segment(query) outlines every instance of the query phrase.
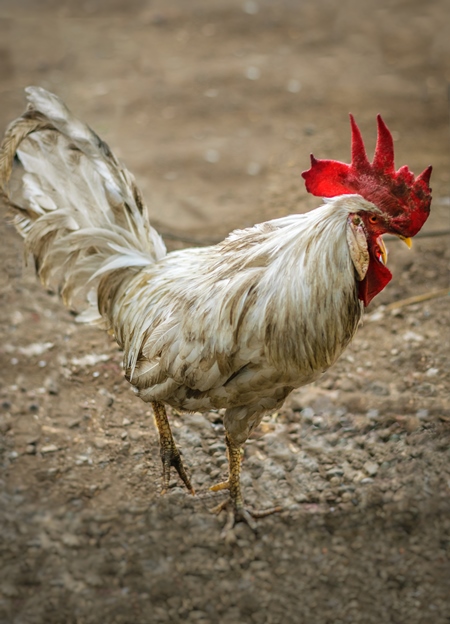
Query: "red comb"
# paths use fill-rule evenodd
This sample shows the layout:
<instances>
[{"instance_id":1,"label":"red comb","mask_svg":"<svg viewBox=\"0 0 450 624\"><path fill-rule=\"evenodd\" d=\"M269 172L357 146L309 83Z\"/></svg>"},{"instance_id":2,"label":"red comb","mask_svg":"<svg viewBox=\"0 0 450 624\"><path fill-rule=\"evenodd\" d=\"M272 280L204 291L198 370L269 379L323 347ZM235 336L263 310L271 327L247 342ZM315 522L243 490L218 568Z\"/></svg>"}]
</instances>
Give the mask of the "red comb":
<instances>
[{"instance_id":1,"label":"red comb","mask_svg":"<svg viewBox=\"0 0 450 624\"><path fill-rule=\"evenodd\" d=\"M376 148L372 164L368 159L360 131L352 115L350 115L352 134L352 160L351 165L331 160L318 160L311 154L311 168L303 173L307 190L314 195L324 197L333 197L346 194L359 194L385 212L390 215L393 228L397 228L400 234L406 237L413 236L419 231L429 214L431 199L431 191L429 184L432 167L428 167L416 178L406 165L395 171L393 141L391 134L380 115L377 116L378 132Z\"/></svg>"}]
</instances>

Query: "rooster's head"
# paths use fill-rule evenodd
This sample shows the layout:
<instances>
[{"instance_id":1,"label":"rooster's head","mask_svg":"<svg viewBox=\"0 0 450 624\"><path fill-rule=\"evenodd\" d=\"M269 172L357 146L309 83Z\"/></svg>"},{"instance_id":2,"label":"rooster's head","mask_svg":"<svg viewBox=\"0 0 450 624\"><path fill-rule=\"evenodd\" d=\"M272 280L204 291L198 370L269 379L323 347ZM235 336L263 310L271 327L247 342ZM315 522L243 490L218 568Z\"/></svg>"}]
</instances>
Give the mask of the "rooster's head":
<instances>
[{"instance_id":1,"label":"rooster's head","mask_svg":"<svg viewBox=\"0 0 450 624\"><path fill-rule=\"evenodd\" d=\"M397 235L410 246L410 240L422 227L429 215L431 199L431 191L429 184L432 167L428 167L416 178L406 165L396 171L394 165L394 152L392 135L379 114L377 118L378 126L377 142L373 161L369 162L360 131L352 115L350 115L352 134L352 157L351 164L330 160L320 160L311 155L311 168L302 173L308 191L314 195L329 198L351 194L359 195L374 205L373 211L363 210L359 214L367 241L369 256L369 265L367 273L359 285L359 295L365 305L389 282L392 276L386 265L386 250L381 236L386 233Z\"/></svg>"}]
</instances>

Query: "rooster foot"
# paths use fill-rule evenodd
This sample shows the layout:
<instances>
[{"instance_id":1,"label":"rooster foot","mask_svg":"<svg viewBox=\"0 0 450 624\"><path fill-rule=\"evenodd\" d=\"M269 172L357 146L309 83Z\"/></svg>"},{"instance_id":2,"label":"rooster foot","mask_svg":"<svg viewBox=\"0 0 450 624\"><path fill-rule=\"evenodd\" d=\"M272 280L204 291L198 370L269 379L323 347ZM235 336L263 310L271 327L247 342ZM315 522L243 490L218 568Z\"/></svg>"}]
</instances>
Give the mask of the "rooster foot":
<instances>
[{"instance_id":1,"label":"rooster foot","mask_svg":"<svg viewBox=\"0 0 450 624\"><path fill-rule=\"evenodd\" d=\"M258 511L252 511L245 509L242 496L240 480L241 458L241 445L233 441L227 432L225 436L229 466L229 476L227 480L211 487L210 491L221 491L228 488L230 496L211 511L217 514L226 509L228 513L228 518L222 534L227 535L237 522L244 522L254 531L256 531L256 524L255 519L261 518L282 511L282 507L274 507L266 510Z\"/></svg>"},{"instance_id":2,"label":"rooster foot","mask_svg":"<svg viewBox=\"0 0 450 624\"><path fill-rule=\"evenodd\" d=\"M256 532L257 528L256 519L262 518L282 511L284 509L280 506L272 507L265 510L256 511L247 509L242 506L236 507L230 496L215 507L211 509L211 513L220 514L223 510L227 510L227 520L223 530L223 535L225 535L239 522L243 522L248 525L253 532ZM226 483L220 483L210 488L213 491L219 491L226 488Z\"/></svg>"},{"instance_id":3,"label":"rooster foot","mask_svg":"<svg viewBox=\"0 0 450 624\"><path fill-rule=\"evenodd\" d=\"M187 489L194 495L195 492L183 464L180 453L174 440L166 413L164 404L159 402L153 402L152 405L155 417L155 421L158 429L160 440L160 454L163 468L162 473L162 489L161 494L165 494L169 490L170 476L170 468L174 467Z\"/></svg>"},{"instance_id":4,"label":"rooster foot","mask_svg":"<svg viewBox=\"0 0 450 624\"><path fill-rule=\"evenodd\" d=\"M162 489L161 494L165 494L169 490L170 474L170 468L174 467L186 487L193 496L195 492L183 464L180 453L174 442L173 446L164 446L161 444L160 452L163 469L162 474Z\"/></svg>"}]
</instances>

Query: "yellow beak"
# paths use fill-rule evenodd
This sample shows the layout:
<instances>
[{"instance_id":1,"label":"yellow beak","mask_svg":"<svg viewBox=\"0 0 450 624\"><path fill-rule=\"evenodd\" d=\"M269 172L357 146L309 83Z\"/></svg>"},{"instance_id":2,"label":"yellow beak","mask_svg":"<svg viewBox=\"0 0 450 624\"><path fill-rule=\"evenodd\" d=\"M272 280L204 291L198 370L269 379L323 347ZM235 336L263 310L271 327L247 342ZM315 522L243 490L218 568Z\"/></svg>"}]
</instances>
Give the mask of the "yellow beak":
<instances>
[{"instance_id":1,"label":"yellow beak","mask_svg":"<svg viewBox=\"0 0 450 624\"><path fill-rule=\"evenodd\" d=\"M380 251L383 263L385 266L387 265L388 253L385 245L383 240L381 236L377 237L377 241Z\"/></svg>"},{"instance_id":2,"label":"yellow beak","mask_svg":"<svg viewBox=\"0 0 450 624\"><path fill-rule=\"evenodd\" d=\"M413 247L412 246L412 240L411 238L407 238L400 235L397 235L399 239L403 241L407 246L409 248Z\"/></svg>"}]
</instances>

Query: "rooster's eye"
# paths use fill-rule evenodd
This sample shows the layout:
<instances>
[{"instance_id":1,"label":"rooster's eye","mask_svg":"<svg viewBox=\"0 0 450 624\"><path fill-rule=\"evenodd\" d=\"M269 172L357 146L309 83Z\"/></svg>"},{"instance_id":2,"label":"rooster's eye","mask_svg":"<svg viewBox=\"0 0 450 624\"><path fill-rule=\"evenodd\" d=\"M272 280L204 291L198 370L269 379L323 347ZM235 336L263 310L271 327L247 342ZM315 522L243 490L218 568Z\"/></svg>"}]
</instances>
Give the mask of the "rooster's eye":
<instances>
[{"instance_id":1,"label":"rooster's eye","mask_svg":"<svg viewBox=\"0 0 450 624\"><path fill-rule=\"evenodd\" d=\"M374 224L375 223L379 220L378 219L376 215L371 215L369 218L370 223Z\"/></svg>"}]
</instances>

